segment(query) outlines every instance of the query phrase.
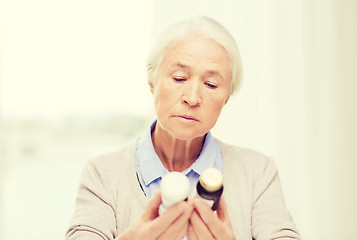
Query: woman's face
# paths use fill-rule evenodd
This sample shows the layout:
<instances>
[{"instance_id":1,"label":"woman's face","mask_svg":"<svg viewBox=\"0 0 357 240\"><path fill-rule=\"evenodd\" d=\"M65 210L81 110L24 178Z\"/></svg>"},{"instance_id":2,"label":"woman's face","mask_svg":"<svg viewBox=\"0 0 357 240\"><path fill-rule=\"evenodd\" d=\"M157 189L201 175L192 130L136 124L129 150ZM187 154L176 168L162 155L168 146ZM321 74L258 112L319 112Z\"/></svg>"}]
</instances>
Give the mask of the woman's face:
<instances>
[{"instance_id":1,"label":"woman's face","mask_svg":"<svg viewBox=\"0 0 357 240\"><path fill-rule=\"evenodd\" d=\"M208 132L215 124L223 107L229 99L229 95L231 88L231 79L232 75L230 59L225 49L215 41L197 36L190 36L179 42L169 49L167 51L157 71L156 77L154 83L149 83L154 99L155 108L159 124L162 129L178 139L187 140L202 136Z\"/></svg>"}]
</instances>

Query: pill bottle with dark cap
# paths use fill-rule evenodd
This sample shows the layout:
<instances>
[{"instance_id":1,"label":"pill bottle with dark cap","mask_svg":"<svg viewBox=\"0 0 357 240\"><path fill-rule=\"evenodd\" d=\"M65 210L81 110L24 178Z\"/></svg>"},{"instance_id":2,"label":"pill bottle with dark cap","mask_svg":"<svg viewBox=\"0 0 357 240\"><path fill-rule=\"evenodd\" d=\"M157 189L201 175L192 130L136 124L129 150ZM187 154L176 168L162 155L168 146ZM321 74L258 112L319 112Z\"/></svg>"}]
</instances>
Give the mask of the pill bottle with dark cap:
<instances>
[{"instance_id":1,"label":"pill bottle with dark cap","mask_svg":"<svg viewBox=\"0 0 357 240\"><path fill-rule=\"evenodd\" d=\"M215 211L218 207L221 195L222 195L223 189L223 178L222 174L218 169L212 168L208 168L203 172L198 181L196 187L197 194L210 206Z\"/></svg>"}]
</instances>

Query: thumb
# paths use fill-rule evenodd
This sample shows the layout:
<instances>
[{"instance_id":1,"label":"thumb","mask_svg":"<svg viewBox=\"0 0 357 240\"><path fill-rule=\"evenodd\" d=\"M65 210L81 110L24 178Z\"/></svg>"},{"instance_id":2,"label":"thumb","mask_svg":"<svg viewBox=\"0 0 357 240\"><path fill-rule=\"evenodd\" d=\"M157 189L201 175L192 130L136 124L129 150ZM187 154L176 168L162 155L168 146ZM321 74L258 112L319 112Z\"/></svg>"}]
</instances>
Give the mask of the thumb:
<instances>
[{"instance_id":1,"label":"thumb","mask_svg":"<svg viewBox=\"0 0 357 240\"><path fill-rule=\"evenodd\" d=\"M225 222L226 218L227 218L228 212L225 200L224 199L223 195L222 195L216 212L219 219L223 222Z\"/></svg>"},{"instance_id":2,"label":"thumb","mask_svg":"<svg viewBox=\"0 0 357 240\"><path fill-rule=\"evenodd\" d=\"M147 205L143 216L145 220L152 220L159 216L159 208L162 202L161 199L161 191L159 190L155 192L155 193L149 200L149 201Z\"/></svg>"}]
</instances>

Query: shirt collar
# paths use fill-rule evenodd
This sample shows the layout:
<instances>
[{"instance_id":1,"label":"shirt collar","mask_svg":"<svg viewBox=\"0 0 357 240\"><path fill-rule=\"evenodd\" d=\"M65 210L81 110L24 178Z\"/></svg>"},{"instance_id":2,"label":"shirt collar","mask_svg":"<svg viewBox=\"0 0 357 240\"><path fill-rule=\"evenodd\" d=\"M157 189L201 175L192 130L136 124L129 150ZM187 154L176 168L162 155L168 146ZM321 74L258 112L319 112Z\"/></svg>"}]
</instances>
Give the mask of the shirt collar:
<instances>
[{"instance_id":1,"label":"shirt collar","mask_svg":"<svg viewBox=\"0 0 357 240\"><path fill-rule=\"evenodd\" d=\"M201 175L205 169L214 167L218 167L220 171L221 170L222 170L217 163L223 161L220 159L222 159L220 147L218 143L212 136L210 132L208 132L205 137L203 147L200 154L198 158L191 166L188 170L191 168L194 171L198 174Z\"/></svg>"},{"instance_id":2,"label":"shirt collar","mask_svg":"<svg viewBox=\"0 0 357 240\"><path fill-rule=\"evenodd\" d=\"M162 178L168 171L163 165L161 161L155 151L154 148L151 136L152 131L154 130L156 125L156 121L155 121L145 135L138 140L137 149L137 154L139 165L143 179L145 185L148 186L150 183L159 178ZM208 132L205 137L203 147L200 154L199 158L187 169L182 173L187 174L192 170L198 174L201 175L203 171L207 168L211 167L215 167L222 171L221 163L222 161L222 157L219 144L212 136L210 132Z\"/></svg>"},{"instance_id":3,"label":"shirt collar","mask_svg":"<svg viewBox=\"0 0 357 240\"><path fill-rule=\"evenodd\" d=\"M151 127L146 133L146 134L139 139L137 145L137 155L141 172L145 185L147 186L156 179L165 175L167 170L166 169L157 155L154 149L152 140L151 135L152 131L154 130L156 125L156 120L151 126Z\"/></svg>"}]
</instances>

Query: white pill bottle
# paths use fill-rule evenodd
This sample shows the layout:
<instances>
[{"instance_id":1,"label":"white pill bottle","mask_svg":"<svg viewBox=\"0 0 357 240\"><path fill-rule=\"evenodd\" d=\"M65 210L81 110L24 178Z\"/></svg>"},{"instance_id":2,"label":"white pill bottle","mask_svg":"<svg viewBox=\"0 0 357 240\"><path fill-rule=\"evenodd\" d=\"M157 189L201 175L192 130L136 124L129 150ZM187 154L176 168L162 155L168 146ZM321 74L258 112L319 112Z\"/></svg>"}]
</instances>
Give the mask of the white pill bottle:
<instances>
[{"instance_id":1,"label":"white pill bottle","mask_svg":"<svg viewBox=\"0 0 357 240\"><path fill-rule=\"evenodd\" d=\"M167 210L168 208L176 203L184 200L188 198L189 192L189 181L187 177L183 174L179 172L170 172L163 177L160 184L162 203L165 209Z\"/></svg>"}]
</instances>

